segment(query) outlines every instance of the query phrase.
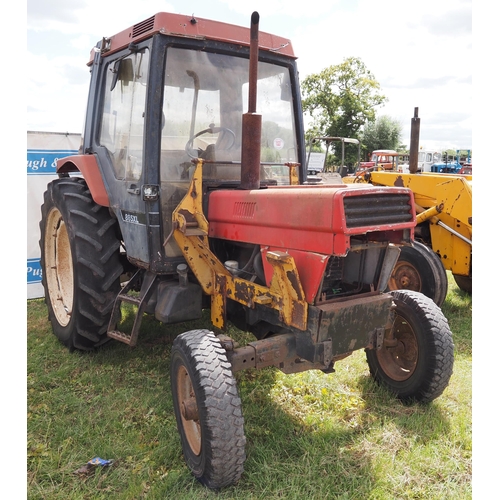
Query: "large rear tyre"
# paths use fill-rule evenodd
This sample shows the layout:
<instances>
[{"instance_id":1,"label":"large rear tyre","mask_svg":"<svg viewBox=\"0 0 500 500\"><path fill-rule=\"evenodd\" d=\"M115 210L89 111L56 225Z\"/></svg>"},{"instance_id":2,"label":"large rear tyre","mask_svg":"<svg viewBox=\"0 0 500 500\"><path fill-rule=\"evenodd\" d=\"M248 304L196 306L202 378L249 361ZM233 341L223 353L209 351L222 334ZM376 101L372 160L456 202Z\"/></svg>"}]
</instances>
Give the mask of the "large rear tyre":
<instances>
[{"instance_id":1,"label":"large rear tyre","mask_svg":"<svg viewBox=\"0 0 500 500\"><path fill-rule=\"evenodd\" d=\"M120 276L123 270L119 255L120 241L117 235L117 222L111 216L108 209L96 204L93 200L84 180L80 178L68 177L55 180L48 185L45 193L40 226L41 234L40 244L41 252L42 283L44 287L49 319L56 337L70 350L90 350L110 339L106 335L112 307L120 288Z\"/></svg>"},{"instance_id":2,"label":"large rear tyre","mask_svg":"<svg viewBox=\"0 0 500 500\"><path fill-rule=\"evenodd\" d=\"M459 289L471 295L472 295L472 277L470 276L465 276L461 275L453 274L454 279Z\"/></svg>"},{"instance_id":3,"label":"large rear tyre","mask_svg":"<svg viewBox=\"0 0 500 500\"><path fill-rule=\"evenodd\" d=\"M391 333L386 335L383 346L378 350L367 350L366 355L371 375L381 385L386 387L404 402L429 402L440 396L448 385L453 370L454 356L454 347L448 322L439 307L427 297L420 293L404 290L391 292L396 307L394 321Z\"/></svg>"},{"instance_id":4,"label":"large rear tyre","mask_svg":"<svg viewBox=\"0 0 500 500\"><path fill-rule=\"evenodd\" d=\"M448 289L448 281L445 269L439 256L424 244L414 241L412 246L403 246L400 255L388 283L388 291L405 289L420 292L430 298L440 307L443 303L446 297Z\"/></svg>"},{"instance_id":5,"label":"large rear tyre","mask_svg":"<svg viewBox=\"0 0 500 500\"><path fill-rule=\"evenodd\" d=\"M218 489L236 483L242 475L245 458L245 448L246 440L244 435L243 418L236 382L225 352L216 336L208 330L193 330L179 335L173 343L170 372L175 414L185 460L193 475L203 484L212 489Z\"/></svg>"}]
</instances>

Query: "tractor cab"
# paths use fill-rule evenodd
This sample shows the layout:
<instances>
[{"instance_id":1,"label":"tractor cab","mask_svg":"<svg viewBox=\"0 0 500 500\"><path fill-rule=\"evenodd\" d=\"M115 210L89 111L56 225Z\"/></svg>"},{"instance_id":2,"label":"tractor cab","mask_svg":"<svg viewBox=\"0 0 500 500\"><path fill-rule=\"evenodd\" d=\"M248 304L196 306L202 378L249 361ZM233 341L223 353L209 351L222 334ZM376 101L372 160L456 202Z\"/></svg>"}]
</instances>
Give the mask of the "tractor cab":
<instances>
[{"instance_id":1,"label":"tractor cab","mask_svg":"<svg viewBox=\"0 0 500 500\"><path fill-rule=\"evenodd\" d=\"M399 153L393 150L376 150L371 153L369 161L360 163L359 168L357 172L363 171L368 169L373 170L381 170L398 171Z\"/></svg>"},{"instance_id":2,"label":"tractor cab","mask_svg":"<svg viewBox=\"0 0 500 500\"><path fill-rule=\"evenodd\" d=\"M92 75L83 151L95 154L106 188L106 200L118 215L120 228L127 245L127 256L137 265L159 272L173 272L183 256L172 235L172 212L188 191L197 158L204 159L203 180L208 189L238 187L241 181L242 147L242 115L247 112L249 89L249 30L212 21L192 19L187 25L184 17L160 12L145 24L103 40L89 62ZM262 33L257 71L256 112L262 116L260 144L260 186L290 184L290 169L288 163L304 165L303 125L295 57L288 40ZM187 36L169 35L181 21ZM301 180L305 177L301 171L296 174Z\"/></svg>"}]
</instances>

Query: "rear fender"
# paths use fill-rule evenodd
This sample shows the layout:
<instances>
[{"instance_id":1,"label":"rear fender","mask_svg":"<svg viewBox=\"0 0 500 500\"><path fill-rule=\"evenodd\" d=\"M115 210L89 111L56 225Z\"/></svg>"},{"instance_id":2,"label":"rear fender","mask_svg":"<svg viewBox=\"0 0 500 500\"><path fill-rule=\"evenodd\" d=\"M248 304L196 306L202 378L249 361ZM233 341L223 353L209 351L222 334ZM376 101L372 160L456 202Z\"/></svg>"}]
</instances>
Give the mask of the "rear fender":
<instances>
[{"instance_id":1,"label":"rear fender","mask_svg":"<svg viewBox=\"0 0 500 500\"><path fill-rule=\"evenodd\" d=\"M110 206L108 194L103 181L96 157L93 155L76 155L58 159L56 168L57 174L62 174L74 172L81 172L88 186L93 199L99 205L108 207Z\"/></svg>"}]
</instances>

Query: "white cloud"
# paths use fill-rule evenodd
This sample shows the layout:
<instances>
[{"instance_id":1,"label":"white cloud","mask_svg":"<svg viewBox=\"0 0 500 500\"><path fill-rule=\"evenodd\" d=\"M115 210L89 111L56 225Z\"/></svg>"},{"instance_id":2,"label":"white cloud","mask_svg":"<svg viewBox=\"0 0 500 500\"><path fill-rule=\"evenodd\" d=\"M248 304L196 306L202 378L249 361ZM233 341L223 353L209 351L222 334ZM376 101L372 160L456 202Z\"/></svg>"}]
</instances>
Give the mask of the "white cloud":
<instances>
[{"instance_id":1,"label":"white cloud","mask_svg":"<svg viewBox=\"0 0 500 500\"><path fill-rule=\"evenodd\" d=\"M45 0L41 2L37 0L28 0L27 28L39 31L55 30L66 35L93 35L99 38L112 35L132 25L145 19L158 12L166 11L173 12L177 11L173 4L160 0L143 0L139 2L132 0L120 0L120 2L104 2L100 0Z\"/></svg>"},{"instance_id":2,"label":"white cloud","mask_svg":"<svg viewBox=\"0 0 500 500\"><path fill-rule=\"evenodd\" d=\"M252 12L257 11L263 20L272 16L281 16L285 18L292 18L296 19L309 18L316 18L323 13L330 11L336 7L342 0L331 0L327 2L323 0L316 0L305 2L291 2L288 0L254 0L249 4L245 2L236 2L233 0L221 0L221 3L226 4L230 10L245 15L249 16Z\"/></svg>"},{"instance_id":3,"label":"white cloud","mask_svg":"<svg viewBox=\"0 0 500 500\"><path fill-rule=\"evenodd\" d=\"M379 111L401 121L403 125L403 142L409 144L410 124L416 106L421 118L421 138L429 143L439 144L444 148L471 147L471 130L450 120L439 122L437 116L445 117L459 108L466 113L467 118L463 123L471 123L472 104L471 65L472 58L471 1L444 0L437 2L430 0L422 0L417 3L402 2L393 0L360 0L353 10L333 11L312 21L305 17L291 38L298 57L298 64L301 76L319 72L325 67L339 63L348 56L360 57L381 84L382 92L389 97L389 103Z\"/></svg>"}]
</instances>

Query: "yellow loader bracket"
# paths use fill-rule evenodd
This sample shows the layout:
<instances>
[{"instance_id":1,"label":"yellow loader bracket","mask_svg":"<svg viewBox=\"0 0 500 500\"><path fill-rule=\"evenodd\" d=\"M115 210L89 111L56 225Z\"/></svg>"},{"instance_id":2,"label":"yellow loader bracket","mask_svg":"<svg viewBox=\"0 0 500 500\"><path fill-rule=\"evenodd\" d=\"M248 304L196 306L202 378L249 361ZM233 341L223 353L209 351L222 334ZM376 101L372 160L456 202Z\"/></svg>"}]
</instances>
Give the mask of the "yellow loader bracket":
<instances>
[{"instance_id":1,"label":"yellow loader bracket","mask_svg":"<svg viewBox=\"0 0 500 500\"><path fill-rule=\"evenodd\" d=\"M307 329L307 320L308 306L293 257L284 252L268 252L267 259L274 271L270 287L262 286L232 275L212 251L209 246L208 233L209 224L203 212L202 193L203 159L198 159L187 194L172 213L173 228L173 236L205 294L211 295L211 318L213 325L221 329L226 329L226 303L228 298L251 308L258 306L268 307L278 311L281 319L285 324L303 331Z\"/></svg>"},{"instance_id":2,"label":"yellow loader bracket","mask_svg":"<svg viewBox=\"0 0 500 500\"><path fill-rule=\"evenodd\" d=\"M431 219L443 211L444 205L442 204L435 206L428 209L425 209L419 206L416 206L416 210L418 214L416 217L417 225L427 220Z\"/></svg>"}]
</instances>

